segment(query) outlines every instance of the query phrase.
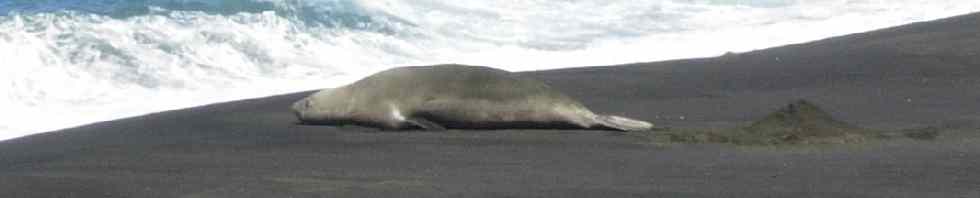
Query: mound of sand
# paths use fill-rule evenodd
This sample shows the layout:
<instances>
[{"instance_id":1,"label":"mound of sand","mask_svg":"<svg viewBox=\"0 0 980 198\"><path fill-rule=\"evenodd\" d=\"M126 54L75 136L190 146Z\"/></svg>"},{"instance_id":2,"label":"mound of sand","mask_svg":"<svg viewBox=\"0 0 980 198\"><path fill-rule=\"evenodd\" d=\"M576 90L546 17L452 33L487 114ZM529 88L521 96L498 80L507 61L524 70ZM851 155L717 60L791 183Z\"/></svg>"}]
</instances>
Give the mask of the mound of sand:
<instances>
[{"instance_id":1,"label":"mound of sand","mask_svg":"<svg viewBox=\"0 0 980 198\"><path fill-rule=\"evenodd\" d=\"M841 121L835 119L828 113L816 105L806 100L797 100L771 113L747 127L740 129L735 137L739 137L743 141L747 141L765 144L804 143L835 143L858 142L875 135L872 131Z\"/></svg>"},{"instance_id":2,"label":"mound of sand","mask_svg":"<svg viewBox=\"0 0 980 198\"><path fill-rule=\"evenodd\" d=\"M834 119L830 114L811 102L804 100L797 100L767 115L761 119L752 123L748 126L731 129L679 130L672 131L667 134L672 142L702 143L706 142L721 143L731 143L743 145L769 145L792 144L810 144L847 143L862 142L871 138L878 138L883 137L878 132Z\"/></svg>"}]
</instances>

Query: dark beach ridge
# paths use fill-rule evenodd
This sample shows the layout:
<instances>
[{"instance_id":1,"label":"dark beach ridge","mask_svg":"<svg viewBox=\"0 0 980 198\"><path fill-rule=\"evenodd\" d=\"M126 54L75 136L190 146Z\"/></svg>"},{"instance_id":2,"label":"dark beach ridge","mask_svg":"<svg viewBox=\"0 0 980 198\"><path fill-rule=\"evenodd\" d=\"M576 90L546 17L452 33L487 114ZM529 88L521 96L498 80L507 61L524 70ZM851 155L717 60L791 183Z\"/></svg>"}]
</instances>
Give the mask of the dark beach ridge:
<instances>
[{"instance_id":1,"label":"dark beach ridge","mask_svg":"<svg viewBox=\"0 0 980 198\"><path fill-rule=\"evenodd\" d=\"M663 143L657 135L583 130L519 130L422 132L383 132L367 128L296 125L288 106L308 92L210 105L100 123L0 142L0 197L544 197L980 197L980 27L979 13L806 43L711 58L529 72L521 74L540 79L597 111L626 115L678 130L693 130L747 127L801 98L825 110L815 116L833 115L837 128L857 127L886 131L911 131L909 138L844 144L772 146L745 146L711 143L685 144Z\"/></svg>"}]
</instances>

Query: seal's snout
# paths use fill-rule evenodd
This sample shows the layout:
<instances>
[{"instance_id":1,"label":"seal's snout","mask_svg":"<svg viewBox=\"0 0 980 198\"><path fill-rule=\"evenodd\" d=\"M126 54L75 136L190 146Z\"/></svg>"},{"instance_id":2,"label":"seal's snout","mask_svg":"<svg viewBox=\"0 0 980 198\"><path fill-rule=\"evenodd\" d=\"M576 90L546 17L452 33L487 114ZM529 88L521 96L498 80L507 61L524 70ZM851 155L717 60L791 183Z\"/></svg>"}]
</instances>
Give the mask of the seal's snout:
<instances>
[{"instance_id":1,"label":"seal's snout","mask_svg":"<svg viewBox=\"0 0 980 198\"><path fill-rule=\"evenodd\" d=\"M309 107L309 103L307 99L305 98L304 98L292 104L291 108L294 114L302 123L304 119L303 114L305 112L306 112Z\"/></svg>"}]
</instances>

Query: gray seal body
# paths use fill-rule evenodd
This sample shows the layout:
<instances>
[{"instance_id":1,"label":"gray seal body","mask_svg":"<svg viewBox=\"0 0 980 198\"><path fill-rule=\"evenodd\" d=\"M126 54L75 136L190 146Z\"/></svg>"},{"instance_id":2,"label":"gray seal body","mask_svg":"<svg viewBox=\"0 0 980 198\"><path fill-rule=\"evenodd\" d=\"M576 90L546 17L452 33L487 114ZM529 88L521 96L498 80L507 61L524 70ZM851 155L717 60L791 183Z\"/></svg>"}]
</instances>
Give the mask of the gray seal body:
<instances>
[{"instance_id":1,"label":"gray seal body","mask_svg":"<svg viewBox=\"0 0 980 198\"><path fill-rule=\"evenodd\" d=\"M394 68L380 72L343 87L322 90L294 103L291 108L301 122L307 124L328 124L333 125L352 124L390 129L424 129L435 130L451 128L458 129L514 129L521 128L566 129L586 128L631 131L645 131L654 127L650 123L617 116L597 115L578 102L539 81L502 70L479 66L449 65L437 65Z\"/></svg>"}]
</instances>

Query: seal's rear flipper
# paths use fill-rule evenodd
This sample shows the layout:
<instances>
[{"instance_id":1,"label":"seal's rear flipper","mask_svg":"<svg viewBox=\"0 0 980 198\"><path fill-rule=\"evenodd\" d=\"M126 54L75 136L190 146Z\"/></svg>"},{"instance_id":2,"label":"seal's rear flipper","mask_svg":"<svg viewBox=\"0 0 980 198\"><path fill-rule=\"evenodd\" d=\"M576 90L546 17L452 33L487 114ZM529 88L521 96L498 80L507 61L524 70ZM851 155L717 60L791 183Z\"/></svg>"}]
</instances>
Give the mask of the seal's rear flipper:
<instances>
[{"instance_id":1,"label":"seal's rear flipper","mask_svg":"<svg viewBox=\"0 0 980 198\"><path fill-rule=\"evenodd\" d=\"M409 118L409 119L404 120L412 125L413 125L426 130L433 130L440 131L445 130L447 129L443 126L436 123L423 118Z\"/></svg>"},{"instance_id":2,"label":"seal's rear flipper","mask_svg":"<svg viewBox=\"0 0 980 198\"><path fill-rule=\"evenodd\" d=\"M595 119L597 123L603 127L611 128L623 131L648 131L653 129L654 125L648 122L636 120L631 119L617 116L605 115L598 115Z\"/></svg>"}]
</instances>

